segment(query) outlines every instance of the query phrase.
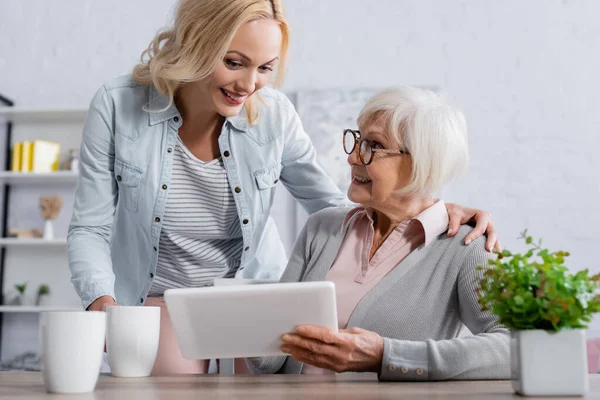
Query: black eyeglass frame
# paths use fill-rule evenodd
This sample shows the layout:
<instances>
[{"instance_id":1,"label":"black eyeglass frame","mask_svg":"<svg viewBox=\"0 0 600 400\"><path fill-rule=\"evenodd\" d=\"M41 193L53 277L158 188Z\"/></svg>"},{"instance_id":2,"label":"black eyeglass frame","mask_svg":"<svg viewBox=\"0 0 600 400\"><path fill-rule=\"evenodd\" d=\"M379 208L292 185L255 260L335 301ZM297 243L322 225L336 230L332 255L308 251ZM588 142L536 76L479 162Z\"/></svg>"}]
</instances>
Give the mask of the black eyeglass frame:
<instances>
[{"instance_id":1,"label":"black eyeglass frame","mask_svg":"<svg viewBox=\"0 0 600 400\"><path fill-rule=\"evenodd\" d=\"M411 155L407 150L400 150L384 149L374 148L372 143L366 139L360 139L360 130L345 129L343 135L343 142L342 142L345 153L349 155L353 153L358 147L358 152L359 158L363 165L368 165L372 163L374 154L377 152L389 154L394 154ZM348 134L352 134L354 138L354 144L353 148L349 152L346 146L346 137ZM370 149L370 155L368 160L365 160L367 147Z\"/></svg>"}]
</instances>

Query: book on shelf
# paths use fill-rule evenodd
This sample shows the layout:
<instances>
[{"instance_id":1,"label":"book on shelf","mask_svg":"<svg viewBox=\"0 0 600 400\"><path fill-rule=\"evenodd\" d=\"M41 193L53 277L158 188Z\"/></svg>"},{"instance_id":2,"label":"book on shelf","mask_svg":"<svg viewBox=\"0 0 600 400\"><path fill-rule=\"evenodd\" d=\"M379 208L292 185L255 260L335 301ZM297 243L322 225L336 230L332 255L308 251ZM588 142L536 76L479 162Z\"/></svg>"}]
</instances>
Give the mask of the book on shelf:
<instances>
[{"instance_id":1,"label":"book on shelf","mask_svg":"<svg viewBox=\"0 0 600 400\"><path fill-rule=\"evenodd\" d=\"M60 161L60 145L59 143L42 140L36 140L33 142L32 155L32 172L53 172L58 170Z\"/></svg>"},{"instance_id":2,"label":"book on shelf","mask_svg":"<svg viewBox=\"0 0 600 400\"><path fill-rule=\"evenodd\" d=\"M12 158L11 163L11 171L13 172L17 172L21 171L21 167L22 153L23 144L20 142L13 144Z\"/></svg>"},{"instance_id":3,"label":"book on shelf","mask_svg":"<svg viewBox=\"0 0 600 400\"><path fill-rule=\"evenodd\" d=\"M22 142L20 159L21 161L20 172L30 172L32 168L32 143L29 141Z\"/></svg>"},{"instance_id":4,"label":"book on shelf","mask_svg":"<svg viewBox=\"0 0 600 400\"><path fill-rule=\"evenodd\" d=\"M11 172L26 172L45 173L57 171L59 167L60 157L60 143L43 140L34 140L33 142L29 141L24 141L13 145L11 168Z\"/></svg>"}]
</instances>

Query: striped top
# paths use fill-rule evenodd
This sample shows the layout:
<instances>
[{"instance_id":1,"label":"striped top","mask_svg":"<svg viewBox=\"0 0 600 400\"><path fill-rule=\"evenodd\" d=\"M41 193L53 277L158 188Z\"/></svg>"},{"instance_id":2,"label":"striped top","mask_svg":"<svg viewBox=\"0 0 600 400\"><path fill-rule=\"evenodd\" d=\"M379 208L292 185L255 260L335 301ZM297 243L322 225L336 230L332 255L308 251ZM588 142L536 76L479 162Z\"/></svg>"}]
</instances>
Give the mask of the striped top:
<instances>
[{"instance_id":1,"label":"striped top","mask_svg":"<svg viewBox=\"0 0 600 400\"><path fill-rule=\"evenodd\" d=\"M158 261L154 280L148 296L162 296L166 289L174 288L195 287L212 285L215 278L226 277L234 277L240 263L243 244L241 227L232 192L231 192L223 162L221 158L206 162L197 159L186 147L179 137L174 152L172 175L160 237Z\"/></svg>"}]
</instances>

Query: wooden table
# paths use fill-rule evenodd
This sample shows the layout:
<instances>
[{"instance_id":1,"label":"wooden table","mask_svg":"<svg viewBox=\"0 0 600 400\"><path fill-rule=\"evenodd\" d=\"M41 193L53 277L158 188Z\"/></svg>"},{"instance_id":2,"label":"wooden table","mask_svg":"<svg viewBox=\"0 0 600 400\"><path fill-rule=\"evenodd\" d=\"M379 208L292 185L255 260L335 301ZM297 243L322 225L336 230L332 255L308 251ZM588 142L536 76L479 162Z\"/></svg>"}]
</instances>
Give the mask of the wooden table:
<instances>
[{"instance_id":1,"label":"wooden table","mask_svg":"<svg viewBox=\"0 0 600 400\"><path fill-rule=\"evenodd\" d=\"M0 399L54 399L126 400L233 399L260 399L273 398L296 399L392 399L396 400L409 399L491 399L496 400L522 398L513 394L510 381L465 381L405 383L378 382L373 374L329 376L291 375L264 375L260 376L242 375L231 376L219 375L205 375L139 378L116 378L102 374L93 393L79 395L75 394L67 395L47 394L44 389L42 375L36 372L0 372ZM590 392L585 398L600 399L600 375L590 375Z\"/></svg>"}]
</instances>

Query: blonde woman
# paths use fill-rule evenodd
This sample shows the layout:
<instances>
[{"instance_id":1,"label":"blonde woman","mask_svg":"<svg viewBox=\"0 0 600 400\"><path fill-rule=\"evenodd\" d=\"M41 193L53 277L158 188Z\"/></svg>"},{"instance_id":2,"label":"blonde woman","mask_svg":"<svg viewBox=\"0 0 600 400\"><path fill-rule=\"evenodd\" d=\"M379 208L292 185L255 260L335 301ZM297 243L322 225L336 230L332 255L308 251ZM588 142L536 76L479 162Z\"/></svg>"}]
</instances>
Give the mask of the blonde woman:
<instances>
[{"instance_id":1,"label":"blonde woman","mask_svg":"<svg viewBox=\"0 0 600 400\"><path fill-rule=\"evenodd\" d=\"M281 281L310 281L329 280L335 283L339 332L316 326L300 326L292 333L284 335L282 350L291 356L247 359L248 364L254 373L299 373L376 372L382 380L509 379L509 331L488 311L483 312L477 300L476 287L482 273L476 269L495 255L485 251L483 237L466 247L463 241L472 231L464 225L454 237L447 237L448 217L443 201L432 197L436 190L466 168L468 158L467 129L463 114L447 105L440 97L429 91L404 87L384 91L373 97L362 110L358 119L359 130L344 130L344 146L353 177L348 193L349 199L360 205L355 208L330 208L311 215L300 236ZM458 337L465 326L474 335Z\"/></svg>"},{"instance_id":2,"label":"blonde woman","mask_svg":"<svg viewBox=\"0 0 600 400\"><path fill-rule=\"evenodd\" d=\"M307 211L312 213L324 208L347 204L347 200L315 160L315 151L291 103L283 94L268 87L269 82L281 80L288 48L289 30L280 2L276 0L182 0L178 5L174 25L160 33L151 43L131 76L118 78L104 85L92 100L84 130L81 151L81 170L68 239L72 282L87 310L104 310L111 305L162 305L163 324L155 373L204 372L207 363L182 360L161 296L167 288L209 286L218 277L278 279L285 267L286 255L274 224L269 215L276 184L280 180ZM488 213L455 206L449 210L454 232L461 223L474 219L478 222L472 240L487 230L490 249L497 241Z\"/></svg>"}]
</instances>

